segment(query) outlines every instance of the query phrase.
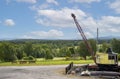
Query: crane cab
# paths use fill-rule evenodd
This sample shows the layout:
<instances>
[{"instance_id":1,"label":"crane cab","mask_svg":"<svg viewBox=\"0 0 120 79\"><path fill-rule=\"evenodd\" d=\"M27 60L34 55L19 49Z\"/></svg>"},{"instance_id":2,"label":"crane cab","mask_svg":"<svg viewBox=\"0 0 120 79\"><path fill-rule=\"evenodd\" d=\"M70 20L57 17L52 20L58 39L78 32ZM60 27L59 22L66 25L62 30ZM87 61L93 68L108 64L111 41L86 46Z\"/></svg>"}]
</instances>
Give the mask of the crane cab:
<instances>
[{"instance_id":1,"label":"crane cab","mask_svg":"<svg viewBox=\"0 0 120 79\"><path fill-rule=\"evenodd\" d=\"M111 48L108 48L106 52L104 53L97 53L96 56L96 62L99 68L99 70L113 71L117 71L118 65L118 57L117 53L114 53Z\"/></svg>"},{"instance_id":2,"label":"crane cab","mask_svg":"<svg viewBox=\"0 0 120 79\"><path fill-rule=\"evenodd\" d=\"M117 54L110 54L98 53L96 56L96 63L99 64L118 64L117 59Z\"/></svg>"}]
</instances>

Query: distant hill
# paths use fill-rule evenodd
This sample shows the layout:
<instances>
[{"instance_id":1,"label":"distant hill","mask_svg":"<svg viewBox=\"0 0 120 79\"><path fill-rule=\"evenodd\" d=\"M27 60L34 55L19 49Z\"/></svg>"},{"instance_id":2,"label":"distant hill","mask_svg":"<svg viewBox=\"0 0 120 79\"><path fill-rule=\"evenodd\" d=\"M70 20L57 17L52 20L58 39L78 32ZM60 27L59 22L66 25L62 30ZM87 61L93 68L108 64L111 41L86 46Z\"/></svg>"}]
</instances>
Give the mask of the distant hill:
<instances>
[{"instance_id":1,"label":"distant hill","mask_svg":"<svg viewBox=\"0 0 120 79\"><path fill-rule=\"evenodd\" d=\"M99 37L100 40L110 40L114 38L116 39L120 39L120 36L106 36L102 37Z\"/></svg>"},{"instance_id":2,"label":"distant hill","mask_svg":"<svg viewBox=\"0 0 120 79\"><path fill-rule=\"evenodd\" d=\"M57 40L62 41L73 41L77 40L75 41L81 40L83 39L19 39L7 38L3 38L1 39L0 40L1 41L14 41L18 42L31 41L51 41L49 40L54 41L59 41ZM120 36L106 36L102 37L99 37L99 40L110 40L114 38L116 39L120 39ZM96 38L89 38L91 39L95 39L96 41Z\"/></svg>"}]
</instances>

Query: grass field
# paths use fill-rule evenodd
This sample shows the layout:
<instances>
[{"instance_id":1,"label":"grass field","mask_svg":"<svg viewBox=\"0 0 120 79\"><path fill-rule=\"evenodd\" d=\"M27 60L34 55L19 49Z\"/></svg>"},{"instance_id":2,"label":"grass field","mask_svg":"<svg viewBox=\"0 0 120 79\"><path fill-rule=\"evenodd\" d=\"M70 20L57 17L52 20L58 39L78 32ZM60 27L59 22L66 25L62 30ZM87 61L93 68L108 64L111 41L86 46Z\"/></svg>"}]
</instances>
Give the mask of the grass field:
<instances>
[{"instance_id":1,"label":"grass field","mask_svg":"<svg viewBox=\"0 0 120 79\"><path fill-rule=\"evenodd\" d=\"M88 64L93 63L93 60L66 60L63 58L55 58L52 60L47 60L40 58L41 59L37 59L36 63L30 63L32 64L27 63L25 64L13 63L13 64L10 62L2 62L1 61L0 66L33 66L46 65L67 65L72 62L75 64Z\"/></svg>"}]
</instances>

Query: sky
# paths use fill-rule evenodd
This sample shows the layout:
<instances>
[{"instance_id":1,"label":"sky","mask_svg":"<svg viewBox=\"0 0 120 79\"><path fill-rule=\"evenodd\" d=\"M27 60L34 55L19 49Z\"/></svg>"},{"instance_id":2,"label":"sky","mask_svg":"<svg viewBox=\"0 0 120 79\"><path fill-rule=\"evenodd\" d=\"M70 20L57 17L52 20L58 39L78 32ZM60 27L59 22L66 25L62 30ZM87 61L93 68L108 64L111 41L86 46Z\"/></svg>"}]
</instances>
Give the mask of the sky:
<instances>
[{"instance_id":1,"label":"sky","mask_svg":"<svg viewBox=\"0 0 120 79\"><path fill-rule=\"evenodd\" d=\"M0 0L0 39L81 39L81 36L78 31L72 17L71 18L71 13L74 13L85 34L87 38L96 38L96 32L98 27L99 29L99 35L100 37L109 36L120 36L120 0Z\"/></svg>"}]
</instances>

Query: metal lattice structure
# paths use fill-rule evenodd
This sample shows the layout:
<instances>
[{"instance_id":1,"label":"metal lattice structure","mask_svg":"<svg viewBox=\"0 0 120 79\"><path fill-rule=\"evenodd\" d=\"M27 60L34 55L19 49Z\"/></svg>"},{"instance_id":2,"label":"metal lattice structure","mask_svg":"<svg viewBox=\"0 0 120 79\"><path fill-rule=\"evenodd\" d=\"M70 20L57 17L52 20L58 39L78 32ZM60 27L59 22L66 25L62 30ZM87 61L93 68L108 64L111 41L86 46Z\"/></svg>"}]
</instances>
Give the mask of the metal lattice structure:
<instances>
[{"instance_id":1,"label":"metal lattice structure","mask_svg":"<svg viewBox=\"0 0 120 79\"><path fill-rule=\"evenodd\" d=\"M78 30L81 35L84 42L87 48L93 59L95 64L96 64L96 60L94 54L95 54L92 48L91 49L91 45L89 44L87 39L82 29L77 20L75 15L73 14L70 15L73 17L73 18Z\"/></svg>"}]
</instances>

